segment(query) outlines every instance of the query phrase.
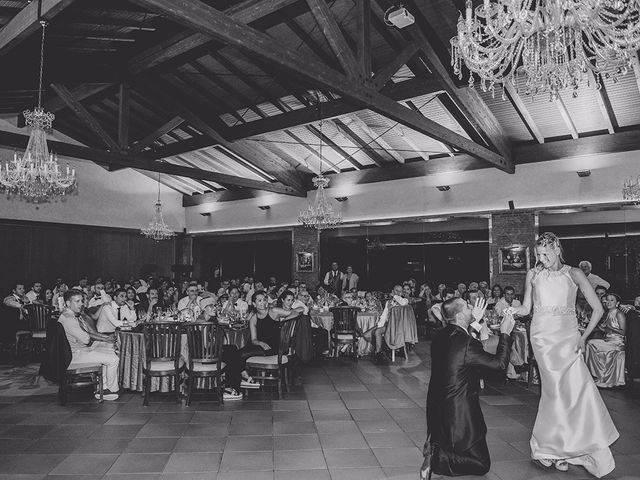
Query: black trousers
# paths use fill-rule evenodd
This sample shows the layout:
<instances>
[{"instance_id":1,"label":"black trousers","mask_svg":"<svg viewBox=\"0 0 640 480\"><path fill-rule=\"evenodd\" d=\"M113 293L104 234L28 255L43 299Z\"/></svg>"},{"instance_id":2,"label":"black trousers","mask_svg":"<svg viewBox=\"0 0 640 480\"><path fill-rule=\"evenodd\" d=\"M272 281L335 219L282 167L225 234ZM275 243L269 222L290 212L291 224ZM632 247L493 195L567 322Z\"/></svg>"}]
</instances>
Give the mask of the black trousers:
<instances>
[{"instance_id":1,"label":"black trousers","mask_svg":"<svg viewBox=\"0 0 640 480\"><path fill-rule=\"evenodd\" d=\"M491 464L489 453L486 440L482 439L474 444L471 448L463 452L451 452L440 449L438 444L433 444L433 454L431 460L432 473L448 476L474 475L481 476L489 472ZM426 450L429 445L425 445Z\"/></svg>"},{"instance_id":2,"label":"black trousers","mask_svg":"<svg viewBox=\"0 0 640 480\"><path fill-rule=\"evenodd\" d=\"M241 382L241 373L244 368L244 364L240 354L240 350L234 345L223 345L221 359L225 364L225 387L239 389Z\"/></svg>"}]
</instances>

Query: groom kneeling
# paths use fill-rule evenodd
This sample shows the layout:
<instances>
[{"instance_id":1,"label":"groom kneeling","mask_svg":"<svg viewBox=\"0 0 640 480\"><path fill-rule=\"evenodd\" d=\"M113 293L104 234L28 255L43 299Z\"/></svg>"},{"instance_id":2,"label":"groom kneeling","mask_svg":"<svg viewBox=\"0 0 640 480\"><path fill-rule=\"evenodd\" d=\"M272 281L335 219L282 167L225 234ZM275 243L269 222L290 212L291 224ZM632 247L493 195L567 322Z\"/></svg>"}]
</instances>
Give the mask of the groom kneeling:
<instances>
[{"instance_id":1,"label":"groom kneeling","mask_svg":"<svg viewBox=\"0 0 640 480\"><path fill-rule=\"evenodd\" d=\"M511 337L514 321L512 316L505 316L500 328L501 334L495 356L485 352L480 341L473 338L471 334L484 314L486 303L484 299L478 299L473 309L462 299L454 298L443 302L442 313L448 325L434 337L431 348L431 375L427 399L427 440L424 447L425 460L421 470L421 479L430 478L431 472L449 476L486 474L490 468L490 459L485 437L487 431L479 402L479 386L482 369L505 370L508 364Z\"/></svg>"}]
</instances>

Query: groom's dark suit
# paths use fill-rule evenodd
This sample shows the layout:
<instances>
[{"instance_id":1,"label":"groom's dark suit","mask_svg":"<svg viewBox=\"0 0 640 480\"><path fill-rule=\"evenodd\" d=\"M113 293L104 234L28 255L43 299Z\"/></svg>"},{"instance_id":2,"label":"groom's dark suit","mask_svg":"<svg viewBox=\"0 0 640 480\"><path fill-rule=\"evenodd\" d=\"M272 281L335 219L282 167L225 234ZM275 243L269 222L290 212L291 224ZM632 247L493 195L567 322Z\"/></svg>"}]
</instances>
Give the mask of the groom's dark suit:
<instances>
[{"instance_id":1,"label":"groom's dark suit","mask_svg":"<svg viewBox=\"0 0 640 480\"><path fill-rule=\"evenodd\" d=\"M492 355L484 351L481 342L471 337L463 328L451 323L436 335L432 342L431 353L431 366L432 370L427 399L427 420L428 438L425 447L425 455L432 446L431 466L433 473L450 476L463 475L484 475L490 470L490 459L485 437L487 431L479 402L479 383L483 369L500 370L507 369L511 336L501 333L496 355Z\"/></svg>"}]
</instances>

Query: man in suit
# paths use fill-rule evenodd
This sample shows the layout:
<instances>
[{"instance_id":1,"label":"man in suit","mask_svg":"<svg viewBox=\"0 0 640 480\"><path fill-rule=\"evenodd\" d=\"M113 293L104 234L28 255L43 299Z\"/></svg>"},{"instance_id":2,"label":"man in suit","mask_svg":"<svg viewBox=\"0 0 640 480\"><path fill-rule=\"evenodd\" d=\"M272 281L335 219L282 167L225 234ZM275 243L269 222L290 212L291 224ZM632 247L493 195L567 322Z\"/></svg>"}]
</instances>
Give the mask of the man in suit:
<instances>
[{"instance_id":1,"label":"man in suit","mask_svg":"<svg viewBox=\"0 0 640 480\"><path fill-rule=\"evenodd\" d=\"M337 262L332 262L331 266L331 270L326 273L324 279L323 283L327 288L327 290L335 295L339 298L341 297L342 289L343 278L344 274L339 270L339 266Z\"/></svg>"},{"instance_id":2,"label":"man in suit","mask_svg":"<svg viewBox=\"0 0 640 480\"><path fill-rule=\"evenodd\" d=\"M461 298L453 298L443 302L442 313L448 324L434 338L431 349L432 370L427 399L427 440L424 447L425 459L420 473L422 479L429 479L432 473L449 476L486 474L490 468L490 459L485 436L487 431L479 401L479 387L481 371L487 369L504 371L508 364L511 339L510 335L514 325L513 317L507 315L501 324L499 341L495 355L485 352L481 343L470 335L471 330L484 315L487 303L480 297L473 307Z\"/></svg>"}]
</instances>

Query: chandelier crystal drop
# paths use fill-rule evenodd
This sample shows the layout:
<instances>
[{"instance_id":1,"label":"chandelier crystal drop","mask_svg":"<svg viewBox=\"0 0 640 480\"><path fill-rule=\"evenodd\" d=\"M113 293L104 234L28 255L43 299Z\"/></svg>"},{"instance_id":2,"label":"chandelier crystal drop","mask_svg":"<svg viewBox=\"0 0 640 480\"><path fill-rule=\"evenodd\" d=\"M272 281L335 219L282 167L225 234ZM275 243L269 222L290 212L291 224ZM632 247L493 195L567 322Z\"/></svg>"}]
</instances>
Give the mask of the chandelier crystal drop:
<instances>
[{"instance_id":1,"label":"chandelier crystal drop","mask_svg":"<svg viewBox=\"0 0 640 480\"><path fill-rule=\"evenodd\" d=\"M52 113L45 112L41 106L43 66L44 62L44 43L46 22L41 20L42 31L40 57L40 71L38 97L38 106L31 111L27 110L23 112L27 126L31 129L26 151L21 155L15 152L13 160L0 165L0 185L11 195L15 194L30 202L37 203L46 202L74 191L77 187L75 169L71 169L67 163L66 169L60 168L55 154L49 153L46 132L52 128L52 123L55 117Z\"/></svg>"},{"instance_id":2,"label":"chandelier crystal drop","mask_svg":"<svg viewBox=\"0 0 640 480\"><path fill-rule=\"evenodd\" d=\"M629 178L625 180L622 191L624 200L636 202L640 202L640 175L636 178Z\"/></svg>"},{"instance_id":3,"label":"chandelier crystal drop","mask_svg":"<svg viewBox=\"0 0 640 480\"><path fill-rule=\"evenodd\" d=\"M141 229L141 234L145 237L157 241L168 240L175 236L175 232L168 227L163 219L162 208L160 197L160 176L158 176L158 196L157 201L155 204L155 212L153 217L148 226Z\"/></svg>"},{"instance_id":4,"label":"chandelier crystal drop","mask_svg":"<svg viewBox=\"0 0 640 480\"><path fill-rule=\"evenodd\" d=\"M319 138L320 138L319 152L320 164L319 176L314 177L312 181L317 190L314 203L309 204L307 208L299 213L298 220L304 227L320 230L332 228L338 225L342 224L342 213L337 210L326 196L324 189L328 187L330 180L322 174L322 168L323 164L322 147L322 137L323 119L320 111L321 105L320 93L317 98L320 120L319 128L320 132Z\"/></svg>"},{"instance_id":5,"label":"chandelier crystal drop","mask_svg":"<svg viewBox=\"0 0 640 480\"><path fill-rule=\"evenodd\" d=\"M595 77L596 88L601 88L603 76L617 81L617 76L626 74L640 45L640 0L486 0L474 9L471 0L467 0L465 18L460 16L457 27L457 35L451 39L453 70L462 80L462 62L470 70L469 85L474 86L474 74L479 75L483 91L494 91L496 84L510 83L515 86L518 75L524 78L524 93L528 95L548 94L551 101L557 99L560 91L569 88L573 89L573 96L577 97L579 85L587 78L590 70Z\"/></svg>"}]
</instances>

